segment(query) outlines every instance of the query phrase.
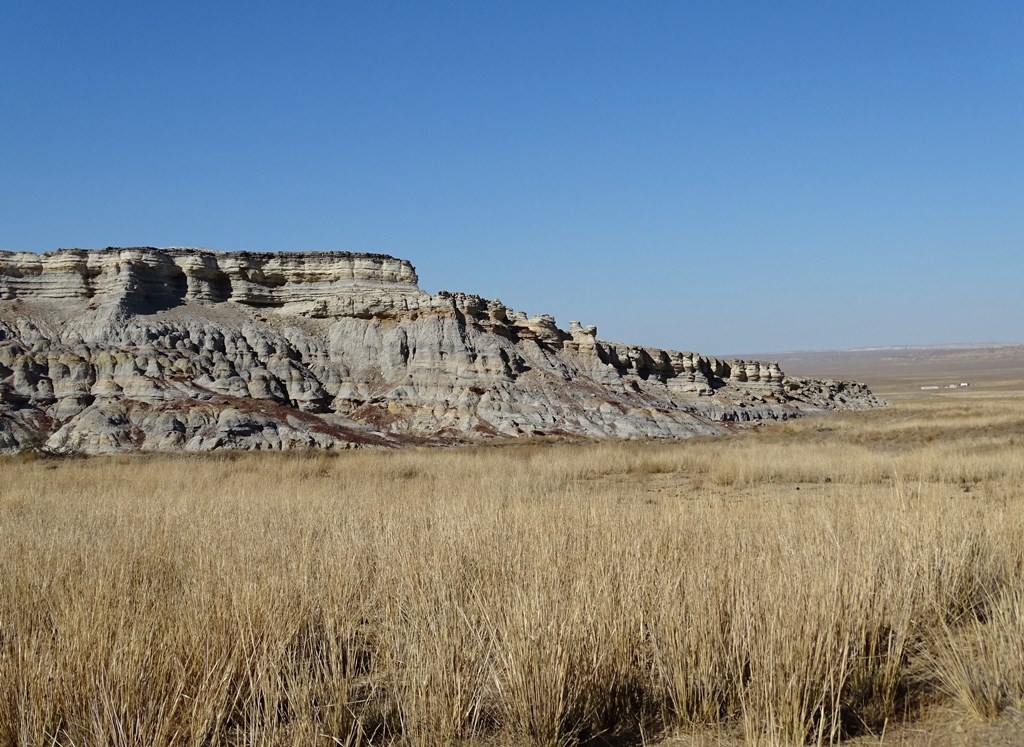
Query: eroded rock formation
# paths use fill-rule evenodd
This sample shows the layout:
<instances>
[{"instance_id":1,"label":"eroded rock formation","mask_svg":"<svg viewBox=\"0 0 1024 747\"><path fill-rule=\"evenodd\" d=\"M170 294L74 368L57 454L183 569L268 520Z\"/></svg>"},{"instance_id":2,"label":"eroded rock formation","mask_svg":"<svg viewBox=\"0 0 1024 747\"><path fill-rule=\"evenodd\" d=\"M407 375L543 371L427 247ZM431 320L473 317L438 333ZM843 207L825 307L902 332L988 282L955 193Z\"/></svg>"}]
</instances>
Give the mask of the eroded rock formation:
<instances>
[{"instance_id":1,"label":"eroded rock formation","mask_svg":"<svg viewBox=\"0 0 1024 747\"><path fill-rule=\"evenodd\" d=\"M730 423L787 418L824 410L865 408L881 404L862 384L787 378L775 363L721 360L694 354L599 341L596 328L571 321L565 332L547 315L530 316L472 294L422 292L410 262L383 255L330 252L288 253L226 253L192 249L114 248L100 251L69 249L42 255L0 252L0 451L42 447L53 451L94 453L140 449L164 450L265 449L452 442L498 436L571 435L598 437L676 437L727 432Z\"/></svg>"}]
</instances>

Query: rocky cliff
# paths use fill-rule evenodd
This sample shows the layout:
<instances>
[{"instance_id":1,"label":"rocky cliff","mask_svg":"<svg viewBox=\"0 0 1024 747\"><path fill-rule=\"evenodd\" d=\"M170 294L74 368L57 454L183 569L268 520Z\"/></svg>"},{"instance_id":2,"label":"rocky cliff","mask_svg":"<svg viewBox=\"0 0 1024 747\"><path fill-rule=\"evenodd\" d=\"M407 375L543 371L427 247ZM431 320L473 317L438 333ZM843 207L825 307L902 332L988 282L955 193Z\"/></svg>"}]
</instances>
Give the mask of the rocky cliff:
<instances>
[{"instance_id":1,"label":"rocky cliff","mask_svg":"<svg viewBox=\"0 0 1024 747\"><path fill-rule=\"evenodd\" d=\"M867 408L881 404L862 384L789 378L773 363L716 359L694 354L599 341L595 328L571 322L566 332L548 315L529 316L475 295L420 291L412 264L386 255L331 252L285 253L226 253L195 249L112 248L99 251L67 249L45 254L0 252L0 451L42 447L53 451L94 453L130 450L270 449L452 442L500 436L676 437L727 432L733 423L786 418L827 410Z\"/></svg>"}]
</instances>

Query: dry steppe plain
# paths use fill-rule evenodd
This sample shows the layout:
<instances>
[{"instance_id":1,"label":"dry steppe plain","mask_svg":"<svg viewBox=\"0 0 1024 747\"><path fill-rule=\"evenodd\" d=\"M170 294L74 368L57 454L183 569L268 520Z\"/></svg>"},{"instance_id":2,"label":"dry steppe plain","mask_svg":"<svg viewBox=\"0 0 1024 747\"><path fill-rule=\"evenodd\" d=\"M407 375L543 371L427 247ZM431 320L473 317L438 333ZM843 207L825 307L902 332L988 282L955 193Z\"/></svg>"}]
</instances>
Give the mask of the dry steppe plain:
<instances>
[{"instance_id":1,"label":"dry steppe plain","mask_svg":"<svg viewBox=\"0 0 1024 747\"><path fill-rule=\"evenodd\" d=\"M454 449L51 459L23 454L0 463L0 745L455 745L1022 744L1024 736L1024 389L1002 385L921 397L908 386L891 408L779 423L724 437L669 442L527 443Z\"/></svg>"}]
</instances>

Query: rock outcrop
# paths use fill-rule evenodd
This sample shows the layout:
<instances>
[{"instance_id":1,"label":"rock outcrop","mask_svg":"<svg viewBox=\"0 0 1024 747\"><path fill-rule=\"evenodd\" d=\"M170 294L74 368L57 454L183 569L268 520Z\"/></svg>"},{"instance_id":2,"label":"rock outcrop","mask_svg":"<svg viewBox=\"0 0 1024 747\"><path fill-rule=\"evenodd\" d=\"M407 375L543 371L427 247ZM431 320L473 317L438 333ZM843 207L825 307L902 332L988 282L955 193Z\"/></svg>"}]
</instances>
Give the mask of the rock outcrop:
<instances>
[{"instance_id":1,"label":"rock outcrop","mask_svg":"<svg viewBox=\"0 0 1024 747\"><path fill-rule=\"evenodd\" d=\"M787 378L775 363L716 359L688 353L599 341L596 328L572 322L564 332L548 314L531 317L475 295L422 292L411 263L385 255L330 252L288 253L226 253L192 249L113 248L100 251L68 249L42 255L0 252L0 452L42 447L57 452L95 453L131 450L273 449L454 442L500 436L671 437L724 433L735 423L783 419L827 410L868 408L881 403L862 384Z\"/></svg>"}]
</instances>

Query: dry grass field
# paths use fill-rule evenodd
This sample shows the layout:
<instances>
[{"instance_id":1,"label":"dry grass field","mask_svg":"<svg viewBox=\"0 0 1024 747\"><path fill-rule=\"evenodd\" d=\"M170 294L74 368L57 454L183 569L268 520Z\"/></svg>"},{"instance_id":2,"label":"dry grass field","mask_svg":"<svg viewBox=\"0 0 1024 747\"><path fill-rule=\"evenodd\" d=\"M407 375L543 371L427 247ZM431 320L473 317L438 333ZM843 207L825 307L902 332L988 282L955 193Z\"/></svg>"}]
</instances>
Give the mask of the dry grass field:
<instances>
[{"instance_id":1,"label":"dry grass field","mask_svg":"<svg viewBox=\"0 0 1024 747\"><path fill-rule=\"evenodd\" d=\"M1024 694L1024 396L973 392L904 401L887 410L778 424L727 438L668 443L544 444L390 452L5 460L0 465L0 745L286 745L833 744L938 744L1024 738L1016 723Z\"/></svg>"}]
</instances>

